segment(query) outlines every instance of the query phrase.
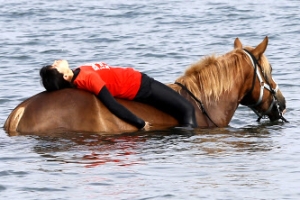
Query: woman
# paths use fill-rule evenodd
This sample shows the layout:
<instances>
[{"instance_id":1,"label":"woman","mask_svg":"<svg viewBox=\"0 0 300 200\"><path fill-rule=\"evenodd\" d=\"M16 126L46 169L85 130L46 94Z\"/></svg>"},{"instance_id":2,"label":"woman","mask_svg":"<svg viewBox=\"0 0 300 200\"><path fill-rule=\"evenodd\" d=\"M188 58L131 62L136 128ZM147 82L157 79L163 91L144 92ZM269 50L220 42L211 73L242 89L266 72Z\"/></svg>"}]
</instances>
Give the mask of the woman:
<instances>
[{"instance_id":1,"label":"woman","mask_svg":"<svg viewBox=\"0 0 300 200\"><path fill-rule=\"evenodd\" d=\"M56 60L53 64L42 67L40 71L42 82L47 91L53 91L65 88L72 87L85 90L95 94L100 101L114 114L121 119L135 126L139 129L149 129L150 124L132 113L126 108L115 100L114 97L124 99L133 100L151 105L171 115L184 127L197 127L194 108L191 103L170 88L148 76L131 68L112 67L102 62L83 65L73 70L69 69L69 63L65 60Z\"/></svg>"}]
</instances>

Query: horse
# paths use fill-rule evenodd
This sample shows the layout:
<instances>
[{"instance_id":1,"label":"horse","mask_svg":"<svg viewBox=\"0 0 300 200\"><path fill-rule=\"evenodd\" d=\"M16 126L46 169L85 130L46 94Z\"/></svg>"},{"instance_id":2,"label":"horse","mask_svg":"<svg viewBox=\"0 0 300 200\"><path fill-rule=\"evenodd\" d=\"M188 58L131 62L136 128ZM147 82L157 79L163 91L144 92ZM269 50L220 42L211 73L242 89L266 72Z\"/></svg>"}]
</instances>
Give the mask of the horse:
<instances>
[{"instance_id":1,"label":"horse","mask_svg":"<svg viewBox=\"0 0 300 200\"><path fill-rule=\"evenodd\" d=\"M192 103L195 109L196 119L199 128L227 127L229 124L236 110L240 104L251 108L258 116L258 120L264 117L268 117L272 121L288 121L282 116L286 109L286 101L277 84L272 77L272 67L264 53L268 44L268 37L266 36L261 43L255 47L247 46L243 46L239 38L235 38L233 50L222 55L213 55L205 56L197 62L190 65L182 76L176 79L174 83L166 84ZM14 135L35 134L44 135L56 133L72 133L76 132L106 134L118 134L128 132L136 132L137 128L123 121L114 115L92 94L82 90L71 88L50 92L44 91L29 98L17 106L10 114L4 124L4 130L10 135ZM176 127L178 124L177 120L167 114L148 105L133 101L118 99L116 100L122 104L139 117L152 124L152 130Z\"/></svg>"}]
</instances>

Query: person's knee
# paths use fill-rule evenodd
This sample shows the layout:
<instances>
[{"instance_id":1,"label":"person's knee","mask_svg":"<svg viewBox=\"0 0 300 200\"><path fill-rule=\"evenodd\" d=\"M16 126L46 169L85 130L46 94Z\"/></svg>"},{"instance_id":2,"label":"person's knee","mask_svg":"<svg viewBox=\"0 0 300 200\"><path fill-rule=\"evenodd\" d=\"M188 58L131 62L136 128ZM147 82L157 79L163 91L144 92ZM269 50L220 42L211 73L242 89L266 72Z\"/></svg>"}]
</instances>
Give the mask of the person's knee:
<instances>
[{"instance_id":1,"label":"person's knee","mask_svg":"<svg viewBox=\"0 0 300 200\"><path fill-rule=\"evenodd\" d=\"M187 106L186 107L186 108L183 114L182 113L182 118L181 122L183 126L187 127L191 127L193 128L197 127L197 124L195 114L195 109L193 105L191 104Z\"/></svg>"},{"instance_id":2,"label":"person's knee","mask_svg":"<svg viewBox=\"0 0 300 200\"><path fill-rule=\"evenodd\" d=\"M188 101L187 100L184 104L184 110L187 115L191 115L195 113L195 109L193 105Z\"/></svg>"}]
</instances>

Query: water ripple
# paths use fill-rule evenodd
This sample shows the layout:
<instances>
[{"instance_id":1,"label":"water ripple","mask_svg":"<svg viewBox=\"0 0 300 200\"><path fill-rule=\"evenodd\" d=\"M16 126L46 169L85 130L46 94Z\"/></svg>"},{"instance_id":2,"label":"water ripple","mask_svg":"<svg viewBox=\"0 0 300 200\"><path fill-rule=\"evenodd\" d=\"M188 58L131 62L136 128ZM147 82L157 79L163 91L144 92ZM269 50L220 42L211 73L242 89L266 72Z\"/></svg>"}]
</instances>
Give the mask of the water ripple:
<instances>
[{"instance_id":1,"label":"water ripple","mask_svg":"<svg viewBox=\"0 0 300 200\"><path fill-rule=\"evenodd\" d=\"M266 54L273 68L273 76L287 100L287 112L285 116L291 123L270 123L266 121L256 122L256 116L248 107L240 106L227 129L199 129L191 130L171 129L160 131L126 134L118 136L104 136L83 134L42 137L23 136L10 137L2 130L0 136L1 155L0 160L0 175L2 179L0 186L1 197L7 199L177 199L265 199L299 199L299 136L298 127L300 123L299 112L299 42L298 26L299 20L299 2L295 0L273 1L262 1L258 4L252 1L184 1L180 0L162 1L155 0L149 1L77 1L2 1L0 9L0 24L1 28L0 47L1 70L0 75L1 84L0 91L1 127L13 108L28 97L45 90L40 83L38 71L41 66L49 63L58 58L68 59L72 67L88 62L103 61L113 65L132 66L163 82L169 83L182 75L187 67L204 56L214 54L223 54L233 49L233 40L238 36L244 44L254 46L260 43L265 36L270 37Z\"/></svg>"}]
</instances>

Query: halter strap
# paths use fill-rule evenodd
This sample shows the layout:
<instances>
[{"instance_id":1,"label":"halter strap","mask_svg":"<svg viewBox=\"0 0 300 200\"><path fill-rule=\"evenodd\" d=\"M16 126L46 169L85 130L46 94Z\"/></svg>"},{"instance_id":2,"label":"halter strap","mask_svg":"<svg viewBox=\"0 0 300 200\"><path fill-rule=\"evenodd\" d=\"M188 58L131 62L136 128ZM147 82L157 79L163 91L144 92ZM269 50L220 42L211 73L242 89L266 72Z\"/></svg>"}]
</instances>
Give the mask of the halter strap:
<instances>
[{"instance_id":1,"label":"halter strap","mask_svg":"<svg viewBox=\"0 0 300 200\"><path fill-rule=\"evenodd\" d=\"M250 59L253 67L254 67L254 75L252 87L250 91L251 94L255 84L256 75L260 83L261 84L260 89L260 95L258 100L255 104L251 105L247 105L250 107L254 107L260 104L262 100L263 96L264 89L266 89L270 91L272 93L276 93L279 87L278 88L278 84L276 84L276 88L275 89L271 88L269 84L264 82L264 81L260 72L257 67L258 66L260 66L256 59L248 50L244 49L244 51L246 54ZM256 74L255 76L255 72ZM270 110L269 108L268 110Z\"/></svg>"},{"instance_id":2,"label":"halter strap","mask_svg":"<svg viewBox=\"0 0 300 200\"><path fill-rule=\"evenodd\" d=\"M274 105L275 104L277 108L280 118L281 119L286 122L288 122L283 116L279 108L278 100L277 100L276 96L276 92L277 92L279 88L278 84L275 85L277 86L273 89L268 82L268 80L264 80L268 83L265 83L260 72L257 67L258 65L261 69L262 68L259 64L257 60L248 50L244 49L243 49L246 55L249 57L253 67L254 67L254 72L253 83L250 92L250 94L253 90L255 83L256 76L257 76L261 85L260 88L260 95L258 100L255 104L251 105L246 105L249 107L256 113L258 117L259 117L257 121L261 121L259 120L265 115L271 111ZM260 104L262 101L264 89L267 89L273 96L272 102L267 111L263 112L264 113L259 113L254 107Z\"/></svg>"},{"instance_id":3,"label":"halter strap","mask_svg":"<svg viewBox=\"0 0 300 200\"><path fill-rule=\"evenodd\" d=\"M175 82L175 84L179 85L183 89L198 103L200 107L203 114L217 127L219 126L215 124L206 111L203 104L189 89L184 85L178 82Z\"/></svg>"},{"instance_id":4,"label":"halter strap","mask_svg":"<svg viewBox=\"0 0 300 200\"><path fill-rule=\"evenodd\" d=\"M253 67L254 67L254 74L251 88L249 92L247 93L251 93L253 91L255 84L256 77L255 73L257 73L257 62L256 58L248 51L249 50L243 49L247 56L249 57Z\"/></svg>"}]
</instances>

